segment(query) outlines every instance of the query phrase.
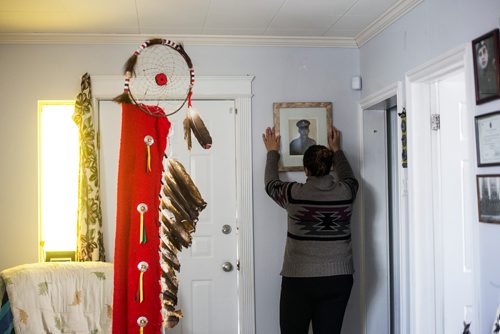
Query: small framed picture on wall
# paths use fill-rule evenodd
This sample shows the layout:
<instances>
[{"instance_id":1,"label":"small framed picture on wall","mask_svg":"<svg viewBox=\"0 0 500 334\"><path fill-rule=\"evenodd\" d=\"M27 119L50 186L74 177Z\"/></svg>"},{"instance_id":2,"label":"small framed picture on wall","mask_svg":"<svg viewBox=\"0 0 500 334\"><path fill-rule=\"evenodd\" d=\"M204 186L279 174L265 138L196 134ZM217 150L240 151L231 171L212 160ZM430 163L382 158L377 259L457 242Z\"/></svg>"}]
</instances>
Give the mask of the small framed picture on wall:
<instances>
[{"instance_id":1,"label":"small framed picture on wall","mask_svg":"<svg viewBox=\"0 0 500 334\"><path fill-rule=\"evenodd\" d=\"M483 167L500 165L500 111L493 112L481 115L475 116L476 147L477 157L477 163L479 167Z\"/></svg>"},{"instance_id":2,"label":"small framed picture on wall","mask_svg":"<svg viewBox=\"0 0 500 334\"><path fill-rule=\"evenodd\" d=\"M489 175L477 175L477 188L478 208L479 222L492 223L500 224L500 174L491 174Z\"/></svg>"},{"instance_id":3,"label":"small framed picture on wall","mask_svg":"<svg viewBox=\"0 0 500 334\"><path fill-rule=\"evenodd\" d=\"M476 99L476 104L481 104L496 99L500 98L500 77L499 38L499 29L495 29L477 38L472 41L474 72Z\"/></svg>"},{"instance_id":4,"label":"small framed picture on wall","mask_svg":"<svg viewBox=\"0 0 500 334\"><path fill-rule=\"evenodd\" d=\"M328 131L331 126L333 121L332 112L332 102L283 102L273 104L273 109L274 127L281 138L281 159L279 171L299 171L303 170L302 158L305 151L309 146L317 144L328 146L327 141Z\"/></svg>"}]
</instances>

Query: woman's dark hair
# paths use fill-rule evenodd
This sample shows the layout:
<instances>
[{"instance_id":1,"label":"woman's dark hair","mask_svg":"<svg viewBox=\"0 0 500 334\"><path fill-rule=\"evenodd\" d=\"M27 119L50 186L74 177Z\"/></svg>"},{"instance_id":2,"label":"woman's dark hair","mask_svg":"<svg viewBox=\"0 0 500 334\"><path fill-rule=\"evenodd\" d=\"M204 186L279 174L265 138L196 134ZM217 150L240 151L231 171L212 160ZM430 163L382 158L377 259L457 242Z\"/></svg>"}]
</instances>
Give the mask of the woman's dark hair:
<instances>
[{"instance_id":1,"label":"woman's dark hair","mask_svg":"<svg viewBox=\"0 0 500 334\"><path fill-rule=\"evenodd\" d=\"M303 158L303 163L304 167L308 170L311 176L323 176L329 174L333 161L333 152L326 147L322 145L311 145L305 152Z\"/></svg>"}]
</instances>

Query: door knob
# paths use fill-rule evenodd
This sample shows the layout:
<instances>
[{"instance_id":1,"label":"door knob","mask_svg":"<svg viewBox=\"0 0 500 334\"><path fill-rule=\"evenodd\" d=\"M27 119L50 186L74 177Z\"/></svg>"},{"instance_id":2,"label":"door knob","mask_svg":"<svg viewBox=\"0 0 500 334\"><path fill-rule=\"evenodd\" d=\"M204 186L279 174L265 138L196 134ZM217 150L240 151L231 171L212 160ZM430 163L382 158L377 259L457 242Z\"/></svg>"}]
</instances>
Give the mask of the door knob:
<instances>
[{"instance_id":1,"label":"door knob","mask_svg":"<svg viewBox=\"0 0 500 334\"><path fill-rule=\"evenodd\" d=\"M233 269L233 265L229 262L224 262L222 266L222 270L226 272L231 272Z\"/></svg>"},{"instance_id":2,"label":"door knob","mask_svg":"<svg viewBox=\"0 0 500 334\"><path fill-rule=\"evenodd\" d=\"M222 233L225 234L230 234L232 230L231 226L226 224L222 226Z\"/></svg>"}]
</instances>

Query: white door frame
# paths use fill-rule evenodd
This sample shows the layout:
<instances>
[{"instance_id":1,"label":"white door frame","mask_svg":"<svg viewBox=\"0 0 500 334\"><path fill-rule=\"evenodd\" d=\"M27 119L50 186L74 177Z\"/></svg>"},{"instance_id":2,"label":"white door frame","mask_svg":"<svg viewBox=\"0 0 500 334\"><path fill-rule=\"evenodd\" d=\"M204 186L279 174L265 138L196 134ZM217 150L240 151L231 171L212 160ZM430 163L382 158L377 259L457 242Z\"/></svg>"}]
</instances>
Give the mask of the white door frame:
<instances>
[{"instance_id":1,"label":"white door frame","mask_svg":"<svg viewBox=\"0 0 500 334\"><path fill-rule=\"evenodd\" d=\"M238 276L239 334L255 334L255 312L253 238L253 216L252 187L251 104L253 76L207 76L205 77L196 77L196 84L193 91L193 100L233 100L237 111L235 120L236 148L236 185L237 201L238 251L239 267ZM124 80L122 76L110 75L91 76L92 92L95 107L99 100L111 100L122 92Z\"/></svg>"},{"instance_id":2,"label":"white door frame","mask_svg":"<svg viewBox=\"0 0 500 334\"><path fill-rule=\"evenodd\" d=\"M407 333L408 315L408 279L407 260L407 212L406 169L402 168L402 142L398 141L398 187L398 194L400 206L399 211L400 242L399 246L400 260L399 266L400 270L399 274L400 278L400 293L399 297L400 307L399 313L400 319L399 333ZM364 111L396 95L397 113L400 114L403 110L404 106L402 82L398 81L362 99L359 104L360 106L359 110L361 123L359 125L360 141L361 145L360 154L360 168L361 178L364 179L364 171L366 167L364 163L363 127L364 119ZM367 311L366 298L364 289L361 293L362 314L362 318L364 333L370 333L370 329L366 325ZM365 221L364 210L361 210L361 242L362 252L364 255L364 241ZM365 269L364 258L363 256L360 271L361 287L366 286L365 281L370 278L366 277ZM361 206L364 207L363 189L361 184L360 195ZM398 138L401 138L401 121L398 117Z\"/></svg>"},{"instance_id":3,"label":"white door frame","mask_svg":"<svg viewBox=\"0 0 500 334\"><path fill-rule=\"evenodd\" d=\"M433 190L431 159L431 133L430 124L431 114L429 96L430 84L458 72L465 72L466 90L468 105L467 126L473 127L472 108L469 103L474 100L471 94L473 88L469 85L473 81L471 77L471 54L470 46L463 45L407 73L406 78L407 111L408 123L408 206L409 216L408 221L409 251L408 255L409 273L409 299L410 305L408 334L435 333L437 324L441 322L440 317L444 317L441 310L436 307L436 293L434 260L436 252L433 237L435 232L431 225L433 220L433 200L431 195ZM471 259L474 270L474 303L476 307L473 313L472 323L475 328L479 328L478 305L478 268L474 264L479 263L477 257L477 228L471 220L472 240L472 255ZM474 175L469 175L470 182L474 182ZM473 154L475 148L469 147L469 153Z\"/></svg>"}]
</instances>

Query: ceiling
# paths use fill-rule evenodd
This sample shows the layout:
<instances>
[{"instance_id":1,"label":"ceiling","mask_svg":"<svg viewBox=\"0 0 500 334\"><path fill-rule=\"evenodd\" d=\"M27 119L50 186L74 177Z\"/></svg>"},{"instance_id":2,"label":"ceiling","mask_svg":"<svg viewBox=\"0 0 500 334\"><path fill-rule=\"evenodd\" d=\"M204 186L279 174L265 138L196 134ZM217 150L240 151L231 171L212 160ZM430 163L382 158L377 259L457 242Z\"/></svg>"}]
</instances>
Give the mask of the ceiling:
<instances>
[{"instance_id":1,"label":"ceiling","mask_svg":"<svg viewBox=\"0 0 500 334\"><path fill-rule=\"evenodd\" d=\"M306 45L316 43L332 46L336 45L358 47L382 30L388 25L422 1L414 0L85 0L0 0L0 42L28 39L51 39L57 36L89 38L142 36L138 40L144 40L143 36L179 36L198 41L228 41L228 43L239 44L247 42L278 43L294 42Z\"/></svg>"}]
</instances>

